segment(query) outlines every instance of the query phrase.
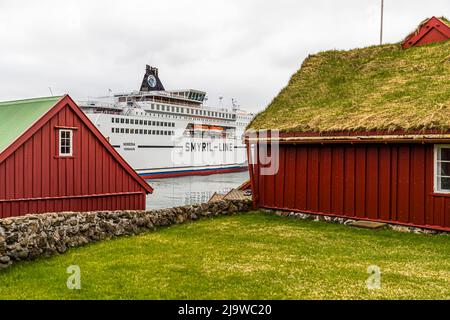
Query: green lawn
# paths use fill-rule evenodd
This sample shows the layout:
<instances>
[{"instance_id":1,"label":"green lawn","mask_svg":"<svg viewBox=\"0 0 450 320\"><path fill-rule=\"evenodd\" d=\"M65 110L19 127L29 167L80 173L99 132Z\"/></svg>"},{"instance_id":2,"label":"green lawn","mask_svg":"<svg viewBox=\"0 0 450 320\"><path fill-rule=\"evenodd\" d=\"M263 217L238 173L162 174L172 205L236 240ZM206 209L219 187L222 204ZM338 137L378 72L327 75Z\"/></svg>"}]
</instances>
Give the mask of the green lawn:
<instances>
[{"instance_id":1,"label":"green lawn","mask_svg":"<svg viewBox=\"0 0 450 320\"><path fill-rule=\"evenodd\" d=\"M437 298L450 299L450 237L404 234L391 231L376 231L356 229L340 225L284 218L264 213L252 213L234 216L223 217L175 226L137 236L120 238L70 250L63 255L17 264L11 268L0 272L0 298L5 299L172 299L377 299L393 298L397 299ZM66 286L67 277L66 268L74 263L81 267L81 290L69 290ZM366 286L368 265L378 265L382 270L381 290L368 290Z\"/></svg>"}]
</instances>

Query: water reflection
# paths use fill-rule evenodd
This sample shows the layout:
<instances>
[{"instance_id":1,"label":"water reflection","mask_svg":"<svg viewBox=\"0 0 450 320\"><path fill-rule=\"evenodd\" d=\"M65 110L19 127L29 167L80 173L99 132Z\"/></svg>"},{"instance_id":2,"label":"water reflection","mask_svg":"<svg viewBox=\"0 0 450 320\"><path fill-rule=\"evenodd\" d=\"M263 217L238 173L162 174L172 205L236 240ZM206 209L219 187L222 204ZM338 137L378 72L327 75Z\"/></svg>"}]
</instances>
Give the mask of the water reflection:
<instances>
[{"instance_id":1,"label":"water reflection","mask_svg":"<svg viewBox=\"0 0 450 320\"><path fill-rule=\"evenodd\" d=\"M193 176L151 180L147 180L154 189L154 193L147 197L147 209L153 209L166 208L190 204L205 202L216 192L224 193L233 188L237 187L249 179L248 171L243 172L211 175L209 176Z\"/></svg>"}]
</instances>

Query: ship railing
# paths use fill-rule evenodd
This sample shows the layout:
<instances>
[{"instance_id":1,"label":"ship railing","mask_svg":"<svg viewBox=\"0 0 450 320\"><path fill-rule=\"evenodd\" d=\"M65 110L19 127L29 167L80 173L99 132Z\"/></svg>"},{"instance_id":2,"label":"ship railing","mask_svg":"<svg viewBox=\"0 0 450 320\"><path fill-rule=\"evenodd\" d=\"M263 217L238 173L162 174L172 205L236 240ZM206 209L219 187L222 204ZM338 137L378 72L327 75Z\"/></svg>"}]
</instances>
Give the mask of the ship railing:
<instances>
[{"instance_id":1,"label":"ship railing","mask_svg":"<svg viewBox=\"0 0 450 320\"><path fill-rule=\"evenodd\" d=\"M77 101L77 104L81 107L101 108L105 108L121 110L122 108L112 103L105 102L89 101Z\"/></svg>"}]
</instances>

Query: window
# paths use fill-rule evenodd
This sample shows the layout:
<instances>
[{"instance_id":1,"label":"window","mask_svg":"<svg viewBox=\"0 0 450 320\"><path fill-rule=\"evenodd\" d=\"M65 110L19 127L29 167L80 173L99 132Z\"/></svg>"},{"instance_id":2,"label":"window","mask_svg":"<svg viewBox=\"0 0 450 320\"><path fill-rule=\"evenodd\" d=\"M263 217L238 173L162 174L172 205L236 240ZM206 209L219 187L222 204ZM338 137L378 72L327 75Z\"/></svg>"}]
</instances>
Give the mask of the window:
<instances>
[{"instance_id":1,"label":"window","mask_svg":"<svg viewBox=\"0 0 450 320\"><path fill-rule=\"evenodd\" d=\"M73 155L72 148L73 137L73 133L72 130L63 129L59 129L59 156L64 157L69 157Z\"/></svg>"},{"instance_id":2,"label":"window","mask_svg":"<svg viewBox=\"0 0 450 320\"><path fill-rule=\"evenodd\" d=\"M446 193L450 193L450 145L435 145L434 156L435 160L434 173L435 177L434 190L435 192Z\"/></svg>"}]
</instances>

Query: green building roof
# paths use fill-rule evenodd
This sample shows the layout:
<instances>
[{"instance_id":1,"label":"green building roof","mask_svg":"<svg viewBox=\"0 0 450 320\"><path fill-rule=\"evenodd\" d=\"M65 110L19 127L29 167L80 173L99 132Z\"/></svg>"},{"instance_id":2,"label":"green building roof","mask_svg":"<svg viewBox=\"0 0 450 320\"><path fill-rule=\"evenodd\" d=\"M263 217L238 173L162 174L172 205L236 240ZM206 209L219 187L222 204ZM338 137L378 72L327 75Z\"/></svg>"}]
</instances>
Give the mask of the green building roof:
<instances>
[{"instance_id":1,"label":"green building roof","mask_svg":"<svg viewBox=\"0 0 450 320\"><path fill-rule=\"evenodd\" d=\"M429 129L450 130L450 41L422 46L403 50L400 44L393 44L343 51L333 50L312 55L307 58L298 72L293 75L288 84L273 100L264 111L258 114L248 126L248 130L278 129L282 132L308 132L365 131L424 130Z\"/></svg>"},{"instance_id":2,"label":"green building roof","mask_svg":"<svg viewBox=\"0 0 450 320\"><path fill-rule=\"evenodd\" d=\"M51 109L61 97L47 97L41 98L14 101L0 102L0 152L4 151L8 146L12 143L29 128L41 117Z\"/></svg>"}]
</instances>

